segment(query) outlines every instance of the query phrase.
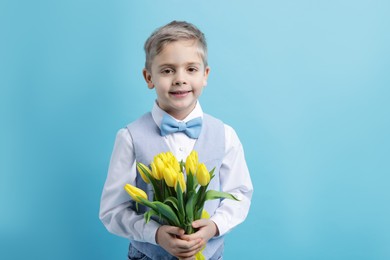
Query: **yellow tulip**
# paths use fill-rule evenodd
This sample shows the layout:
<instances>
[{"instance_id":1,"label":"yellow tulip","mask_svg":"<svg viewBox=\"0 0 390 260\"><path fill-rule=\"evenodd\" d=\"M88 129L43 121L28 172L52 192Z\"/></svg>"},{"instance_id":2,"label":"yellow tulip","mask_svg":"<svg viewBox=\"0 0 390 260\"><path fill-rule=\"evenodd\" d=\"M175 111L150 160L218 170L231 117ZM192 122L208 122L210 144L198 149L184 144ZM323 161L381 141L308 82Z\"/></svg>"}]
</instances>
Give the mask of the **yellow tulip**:
<instances>
[{"instance_id":1,"label":"yellow tulip","mask_svg":"<svg viewBox=\"0 0 390 260\"><path fill-rule=\"evenodd\" d=\"M203 163L198 166L198 167L196 175L198 182L201 186L206 186L210 181L210 174L206 167L204 163Z\"/></svg>"},{"instance_id":2,"label":"yellow tulip","mask_svg":"<svg viewBox=\"0 0 390 260\"><path fill-rule=\"evenodd\" d=\"M177 158L173 156L171 160L171 164L174 169L176 172L180 172L180 165L177 159L175 159Z\"/></svg>"},{"instance_id":3,"label":"yellow tulip","mask_svg":"<svg viewBox=\"0 0 390 260\"><path fill-rule=\"evenodd\" d=\"M124 188L128 194L132 197L134 201L139 202L141 202L139 197L143 198L147 200L148 199L147 195L143 190L136 187L132 185L128 184L126 184Z\"/></svg>"},{"instance_id":4,"label":"yellow tulip","mask_svg":"<svg viewBox=\"0 0 390 260\"><path fill-rule=\"evenodd\" d=\"M175 185L175 190L178 191L176 190L177 184L179 184L182 192L184 192L186 188L186 184L183 173L181 172L180 171L177 175L177 179Z\"/></svg>"},{"instance_id":5,"label":"yellow tulip","mask_svg":"<svg viewBox=\"0 0 390 260\"><path fill-rule=\"evenodd\" d=\"M177 179L177 175L178 175L176 171L171 167L173 166L167 166L163 171L164 179L166 184L170 187L174 187L175 184Z\"/></svg>"},{"instance_id":6,"label":"yellow tulip","mask_svg":"<svg viewBox=\"0 0 390 260\"><path fill-rule=\"evenodd\" d=\"M188 174L196 175L196 170L199 164L198 159L198 155L196 151L194 149L186 159L185 166L187 175Z\"/></svg>"},{"instance_id":7,"label":"yellow tulip","mask_svg":"<svg viewBox=\"0 0 390 260\"><path fill-rule=\"evenodd\" d=\"M169 151L165 153L166 159L166 161L170 161L172 157L174 157L173 153Z\"/></svg>"},{"instance_id":8,"label":"yellow tulip","mask_svg":"<svg viewBox=\"0 0 390 260\"><path fill-rule=\"evenodd\" d=\"M186 161L185 162L186 174L189 175L195 175L196 173L196 167L193 160L192 159L187 157Z\"/></svg>"},{"instance_id":9,"label":"yellow tulip","mask_svg":"<svg viewBox=\"0 0 390 260\"><path fill-rule=\"evenodd\" d=\"M181 171L180 170L180 166L179 163L176 158L173 154L172 152L168 152L164 155L166 155L165 164L169 165L177 172Z\"/></svg>"},{"instance_id":10,"label":"yellow tulip","mask_svg":"<svg viewBox=\"0 0 390 260\"><path fill-rule=\"evenodd\" d=\"M194 150L192 150L190 154L190 155L193 159L195 163L195 164L199 164L198 153Z\"/></svg>"},{"instance_id":11,"label":"yellow tulip","mask_svg":"<svg viewBox=\"0 0 390 260\"><path fill-rule=\"evenodd\" d=\"M145 174L142 169L144 169L149 173L150 177L152 173L151 172L149 168L145 165L141 163L137 163L137 167L138 171L140 174L145 183L150 183L150 180L149 179Z\"/></svg>"},{"instance_id":12,"label":"yellow tulip","mask_svg":"<svg viewBox=\"0 0 390 260\"><path fill-rule=\"evenodd\" d=\"M150 166L152 171L152 176L154 179L158 179L155 177L158 176L157 168L156 167L154 162L155 161L151 162Z\"/></svg>"},{"instance_id":13,"label":"yellow tulip","mask_svg":"<svg viewBox=\"0 0 390 260\"><path fill-rule=\"evenodd\" d=\"M172 161L172 165L173 169L175 169L176 172L180 172L180 165L176 158Z\"/></svg>"},{"instance_id":14,"label":"yellow tulip","mask_svg":"<svg viewBox=\"0 0 390 260\"><path fill-rule=\"evenodd\" d=\"M202 219L209 219L210 217L209 213L205 210L203 209L201 216Z\"/></svg>"},{"instance_id":15,"label":"yellow tulip","mask_svg":"<svg viewBox=\"0 0 390 260\"><path fill-rule=\"evenodd\" d=\"M165 153L161 153L156 156L156 157L160 158L162 161L162 162L166 163L168 160L167 154Z\"/></svg>"},{"instance_id":16,"label":"yellow tulip","mask_svg":"<svg viewBox=\"0 0 390 260\"><path fill-rule=\"evenodd\" d=\"M151 163L152 174L153 178L158 180L162 179L160 177L160 174L154 162Z\"/></svg>"},{"instance_id":17,"label":"yellow tulip","mask_svg":"<svg viewBox=\"0 0 390 260\"><path fill-rule=\"evenodd\" d=\"M153 177L159 180L161 180L163 177L163 171L165 167L164 163L160 157L156 156L153 161L155 168L156 168ZM152 172L153 174L153 170L152 168Z\"/></svg>"}]
</instances>

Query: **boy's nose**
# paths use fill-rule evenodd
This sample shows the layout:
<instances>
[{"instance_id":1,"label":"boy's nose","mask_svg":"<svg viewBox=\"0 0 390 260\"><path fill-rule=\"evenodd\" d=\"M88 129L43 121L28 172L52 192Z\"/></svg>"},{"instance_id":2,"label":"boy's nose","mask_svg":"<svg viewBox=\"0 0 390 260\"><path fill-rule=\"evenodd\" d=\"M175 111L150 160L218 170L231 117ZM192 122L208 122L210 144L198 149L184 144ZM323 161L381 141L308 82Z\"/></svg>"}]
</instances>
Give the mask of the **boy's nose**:
<instances>
[{"instance_id":1,"label":"boy's nose","mask_svg":"<svg viewBox=\"0 0 390 260\"><path fill-rule=\"evenodd\" d=\"M183 73L179 72L178 71L174 80L173 84L177 86L182 86L180 85L186 84L186 81L184 77Z\"/></svg>"},{"instance_id":2,"label":"boy's nose","mask_svg":"<svg viewBox=\"0 0 390 260\"><path fill-rule=\"evenodd\" d=\"M187 84L183 81L178 80L174 82L174 85L179 86L184 85L182 84Z\"/></svg>"}]
</instances>

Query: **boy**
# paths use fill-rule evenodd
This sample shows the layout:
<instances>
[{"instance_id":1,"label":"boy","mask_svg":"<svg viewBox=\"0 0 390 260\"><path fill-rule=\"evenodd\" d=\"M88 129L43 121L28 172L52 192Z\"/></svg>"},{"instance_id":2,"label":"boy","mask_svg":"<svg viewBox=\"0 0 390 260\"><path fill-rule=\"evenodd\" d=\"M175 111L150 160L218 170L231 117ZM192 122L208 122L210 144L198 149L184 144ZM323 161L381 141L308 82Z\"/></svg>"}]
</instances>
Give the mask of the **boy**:
<instances>
[{"instance_id":1,"label":"boy","mask_svg":"<svg viewBox=\"0 0 390 260\"><path fill-rule=\"evenodd\" d=\"M206 85L210 69L207 64L207 48L205 38L202 32L191 23L174 21L154 31L145 44L146 62L143 75L149 89L155 89L158 97L151 111L119 131L117 135L106 182L103 190L99 217L109 231L130 240L128 259L193 259L195 254L206 245L203 253L207 259L222 259L223 249L223 236L247 217L253 188L245 160L242 146L234 130L217 119L203 113L198 98ZM151 187L143 182L136 170L136 161L149 165L155 155L170 150L179 161L184 160L193 149L199 153L199 161L204 162L209 170L216 167L215 176L209 184L209 189L220 190L234 194L240 201L226 200L214 200L206 202L205 208L210 214L210 219L200 219L192 224L198 231L190 235L184 234L184 230L177 227L162 225L155 220L145 223L143 214L146 209L142 207L137 208L123 188L127 182L146 191L150 197Z\"/></svg>"}]
</instances>

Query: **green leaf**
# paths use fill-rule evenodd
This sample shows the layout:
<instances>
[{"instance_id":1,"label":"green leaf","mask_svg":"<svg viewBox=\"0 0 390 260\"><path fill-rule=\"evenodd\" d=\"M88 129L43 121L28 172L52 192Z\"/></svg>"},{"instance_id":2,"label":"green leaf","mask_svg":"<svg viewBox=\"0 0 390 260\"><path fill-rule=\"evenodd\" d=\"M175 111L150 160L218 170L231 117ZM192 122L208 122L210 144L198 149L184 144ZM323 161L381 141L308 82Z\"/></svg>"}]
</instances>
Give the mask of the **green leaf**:
<instances>
[{"instance_id":1,"label":"green leaf","mask_svg":"<svg viewBox=\"0 0 390 260\"><path fill-rule=\"evenodd\" d=\"M225 199L230 199L234 200L239 201L237 198L229 193L225 192L218 191L212 190L208 190L206 193L205 199L206 201L208 200L224 198Z\"/></svg>"},{"instance_id":2,"label":"green leaf","mask_svg":"<svg viewBox=\"0 0 390 260\"><path fill-rule=\"evenodd\" d=\"M181 187L179 183L177 183L177 197L178 207L179 219L182 224L184 221L185 215L184 206L183 193L181 189Z\"/></svg>"},{"instance_id":3,"label":"green leaf","mask_svg":"<svg viewBox=\"0 0 390 260\"><path fill-rule=\"evenodd\" d=\"M151 217L154 216L158 216L160 217L158 213L152 209L151 209L144 214L146 224L147 223L149 222Z\"/></svg>"},{"instance_id":4,"label":"green leaf","mask_svg":"<svg viewBox=\"0 0 390 260\"><path fill-rule=\"evenodd\" d=\"M168 203L172 205L174 209L176 209L177 212L179 212L178 204L178 200L174 197L170 196L172 197L169 197L164 200L164 204L168 204Z\"/></svg>"},{"instance_id":5,"label":"green leaf","mask_svg":"<svg viewBox=\"0 0 390 260\"><path fill-rule=\"evenodd\" d=\"M181 172L184 172L185 167L185 163L182 159L179 163Z\"/></svg>"},{"instance_id":6,"label":"green leaf","mask_svg":"<svg viewBox=\"0 0 390 260\"><path fill-rule=\"evenodd\" d=\"M187 189L187 193L194 190L194 176L191 174L187 174L186 177L187 175L186 185Z\"/></svg>"},{"instance_id":7,"label":"green leaf","mask_svg":"<svg viewBox=\"0 0 390 260\"><path fill-rule=\"evenodd\" d=\"M195 207L194 200L195 194L192 190L189 194L188 192L186 207L185 205L186 218L186 222L191 224L194 219L194 205Z\"/></svg>"},{"instance_id":8,"label":"green leaf","mask_svg":"<svg viewBox=\"0 0 390 260\"><path fill-rule=\"evenodd\" d=\"M195 196L195 200L194 205L195 203L195 209L196 211L201 208L203 208L205 202L206 190L208 186L208 185L204 186L201 186L198 190Z\"/></svg>"},{"instance_id":9,"label":"green leaf","mask_svg":"<svg viewBox=\"0 0 390 260\"><path fill-rule=\"evenodd\" d=\"M195 220L201 219L201 218L203 210L203 207L198 209L197 210L195 213L194 221Z\"/></svg>"},{"instance_id":10,"label":"green leaf","mask_svg":"<svg viewBox=\"0 0 390 260\"><path fill-rule=\"evenodd\" d=\"M152 202L156 208L155 211L161 214L165 219L170 224L174 226L181 227L180 222L177 216L170 206L167 205L161 202L155 201L156 202Z\"/></svg>"},{"instance_id":11,"label":"green leaf","mask_svg":"<svg viewBox=\"0 0 390 260\"><path fill-rule=\"evenodd\" d=\"M215 167L209 172L210 174L210 182L212 178L213 180L214 175L215 177L214 172L216 168Z\"/></svg>"},{"instance_id":12,"label":"green leaf","mask_svg":"<svg viewBox=\"0 0 390 260\"><path fill-rule=\"evenodd\" d=\"M154 191L154 194L156 198L156 200L161 201L163 200L162 193L162 191L159 186L159 181L154 178L154 177L150 175L147 169L141 164L137 163L137 167L138 165L139 167L148 178L149 179Z\"/></svg>"},{"instance_id":13,"label":"green leaf","mask_svg":"<svg viewBox=\"0 0 390 260\"><path fill-rule=\"evenodd\" d=\"M156 206L153 204L154 203L150 201L143 198L139 196L138 195L138 199L141 201L139 203L150 208L154 210L156 210Z\"/></svg>"}]
</instances>

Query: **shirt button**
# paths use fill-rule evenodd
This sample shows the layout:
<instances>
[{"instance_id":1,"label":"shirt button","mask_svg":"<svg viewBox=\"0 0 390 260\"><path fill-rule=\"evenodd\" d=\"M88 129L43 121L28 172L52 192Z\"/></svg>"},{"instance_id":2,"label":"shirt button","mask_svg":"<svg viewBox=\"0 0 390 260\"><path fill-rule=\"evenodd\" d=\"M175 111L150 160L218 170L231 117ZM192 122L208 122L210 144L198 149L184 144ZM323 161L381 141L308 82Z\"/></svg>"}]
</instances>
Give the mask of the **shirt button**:
<instances>
[{"instance_id":1,"label":"shirt button","mask_svg":"<svg viewBox=\"0 0 390 260\"><path fill-rule=\"evenodd\" d=\"M185 148L181 147L180 146L179 151L183 152L185 150L183 149Z\"/></svg>"}]
</instances>

